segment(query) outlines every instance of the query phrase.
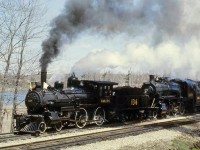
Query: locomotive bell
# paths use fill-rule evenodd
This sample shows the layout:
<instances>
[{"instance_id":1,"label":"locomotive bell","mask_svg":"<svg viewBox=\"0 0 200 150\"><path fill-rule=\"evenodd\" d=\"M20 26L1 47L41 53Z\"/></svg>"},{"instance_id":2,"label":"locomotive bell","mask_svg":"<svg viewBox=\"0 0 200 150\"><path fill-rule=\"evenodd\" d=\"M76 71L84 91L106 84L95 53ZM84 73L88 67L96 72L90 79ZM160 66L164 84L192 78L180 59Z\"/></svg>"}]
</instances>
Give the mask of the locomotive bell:
<instances>
[{"instance_id":1,"label":"locomotive bell","mask_svg":"<svg viewBox=\"0 0 200 150\"><path fill-rule=\"evenodd\" d=\"M152 82L155 81L155 76L153 75L149 75L149 79L151 83Z\"/></svg>"}]
</instances>

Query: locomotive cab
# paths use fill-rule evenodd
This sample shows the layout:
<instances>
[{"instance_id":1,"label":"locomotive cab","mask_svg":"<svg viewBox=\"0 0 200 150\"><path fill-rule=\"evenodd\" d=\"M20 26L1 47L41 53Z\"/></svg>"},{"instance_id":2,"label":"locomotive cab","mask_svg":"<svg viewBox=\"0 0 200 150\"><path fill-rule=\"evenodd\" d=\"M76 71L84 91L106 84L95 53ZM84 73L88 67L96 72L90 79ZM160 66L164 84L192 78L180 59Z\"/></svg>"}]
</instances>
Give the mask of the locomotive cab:
<instances>
[{"instance_id":1,"label":"locomotive cab","mask_svg":"<svg viewBox=\"0 0 200 150\"><path fill-rule=\"evenodd\" d=\"M87 80L83 80L81 81L80 82L80 87L84 89L87 93L90 93L90 98L92 98L87 100L87 101L91 100L92 102L90 103L94 103L98 105L101 104L103 104L101 105L107 104L111 102L111 98L113 94L113 86L116 85L117 85L117 83L108 81L93 81Z\"/></svg>"},{"instance_id":2,"label":"locomotive cab","mask_svg":"<svg viewBox=\"0 0 200 150\"><path fill-rule=\"evenodd\" d=\"M113 85L117 85L117 83L109 82L98 81L97 84L97 91L99 99L99 102L102 104L110 103L111 102L111 98L113 94Z\"/></svg>"}]
</instances>

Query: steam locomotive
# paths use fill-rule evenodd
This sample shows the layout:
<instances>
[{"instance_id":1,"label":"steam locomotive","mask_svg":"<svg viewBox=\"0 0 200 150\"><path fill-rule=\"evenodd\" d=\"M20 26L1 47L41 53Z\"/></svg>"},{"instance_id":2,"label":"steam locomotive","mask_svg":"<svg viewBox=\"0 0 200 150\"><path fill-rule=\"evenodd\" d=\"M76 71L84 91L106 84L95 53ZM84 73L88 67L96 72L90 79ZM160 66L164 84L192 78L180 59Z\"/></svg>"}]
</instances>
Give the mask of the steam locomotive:
<instances>
[{"instance_id":1,"label":"steam locomotive","mask_svg":"<svg viewBox=\"0 0 200 150\"><path fill-rule=\"evenodd\" d=\"M200 106L200 83L192 80L186 80L163 78L157 78L154 76L150 75L150 81L142 84L144 85L140 88L127 86L117 87L118 83L107 81L100 81L80 80L73 74L68 78L67 89L63 89L64 85L62 82L55 82L54 87L49 86L45 83L46 79L46 72L41 72L41 83L35 82L31 82L31 87L28 92L25 99L25 103L27 107L27 115L23 115L15 114L14 117L16 119L15 134L22 133L44 133L47 128L53 128L57 131L61 130L63 126L67 126L71 123L75 124L78 128L82 128L91 123L95 123L100 126L107 121L118 120L123 121L128 120L132 120L136 118L142 119L149 118L155 118L170 115L183 114L186 112L192 112L196 110L197 106Z\"/></svg>"}]
</instances>

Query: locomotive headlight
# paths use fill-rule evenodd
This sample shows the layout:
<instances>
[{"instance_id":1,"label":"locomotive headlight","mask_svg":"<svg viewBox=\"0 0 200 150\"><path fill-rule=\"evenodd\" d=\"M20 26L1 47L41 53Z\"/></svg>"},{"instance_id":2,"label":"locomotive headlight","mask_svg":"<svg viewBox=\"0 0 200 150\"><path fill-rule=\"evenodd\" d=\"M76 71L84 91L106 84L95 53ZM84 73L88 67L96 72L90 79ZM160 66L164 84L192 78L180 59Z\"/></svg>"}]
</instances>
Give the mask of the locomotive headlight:
<instances>
[{"instance_id":1,"label":"locomotive headlight","mask_svg":"<svg viewBox=\"0 0 200 150\"><path fill-rule=\"evenodd\" d=\"M145 95L146 94L153 93L154 90L152 86L147 86L149 87L145 87L143 91Z\"/></svg>"},{"instance_id":2,"label":"locomotive headlight","mask_svg":"<svg viewBox=\"0 0 200 150\"><path fill-rule=\"evenodd\" d=\"M148 94L148 89L146 89L148 88L144 89L144 94Z\"/></svg>"},{"instance_id":3,"label":"locomotive headlight","mask_svg":"<svg viewBox=\"0 0 200 150\"><path fill-rule=\"evenodd\" d=\"M35 90L36 86L37 83L35 82L30 82L30 88L31 92L33 90Z\"/></svg>"},{"instance_id":4,"label":"locomotive headlight","mask_svg":"<svg viewBox=\"0 0 200 150\"><path fill-rule=\"evenodd\" d=\"M50 101L49 104L54 104L54 102L52 101Z\"/></svg>"},{"instance_id":5,"label":"locomotive headlight","mask_svg":"<svg viewBox=\"0 0 200 150\"><path fill-rule=\"evenodd\" d=\"M31 99L26 100L30 103L34 101Z\"/></svg>"}]
</instances>

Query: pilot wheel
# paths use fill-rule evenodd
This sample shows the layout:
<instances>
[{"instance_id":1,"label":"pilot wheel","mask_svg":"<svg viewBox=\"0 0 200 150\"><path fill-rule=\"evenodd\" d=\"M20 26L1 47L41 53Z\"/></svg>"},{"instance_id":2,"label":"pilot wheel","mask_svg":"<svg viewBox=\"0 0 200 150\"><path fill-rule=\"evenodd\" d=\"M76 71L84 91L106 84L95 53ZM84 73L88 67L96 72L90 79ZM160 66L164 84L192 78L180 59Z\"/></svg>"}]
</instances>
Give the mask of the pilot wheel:
<instances>
[{"instance_id":1,"label":"pilot wheel","mask_svg":"<svg viewBox=\"0 0 200 150\"><path fill-rule=\"evenodd\" d=\"M38 124L38 130L41 132L39 133L44 133L46 130L47 129L46 124L45 122L40 122L39 126Z\"/></svg>"}]
</instances>

